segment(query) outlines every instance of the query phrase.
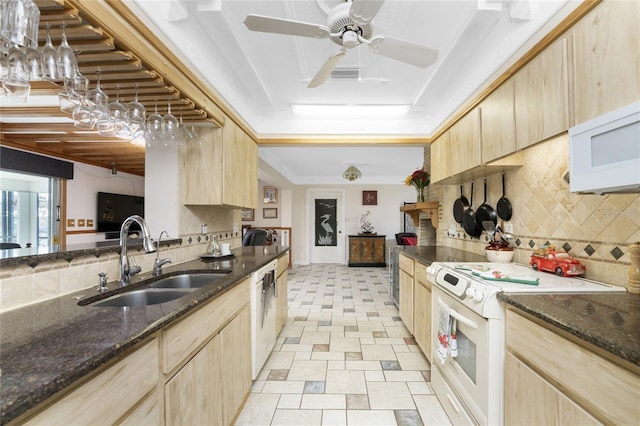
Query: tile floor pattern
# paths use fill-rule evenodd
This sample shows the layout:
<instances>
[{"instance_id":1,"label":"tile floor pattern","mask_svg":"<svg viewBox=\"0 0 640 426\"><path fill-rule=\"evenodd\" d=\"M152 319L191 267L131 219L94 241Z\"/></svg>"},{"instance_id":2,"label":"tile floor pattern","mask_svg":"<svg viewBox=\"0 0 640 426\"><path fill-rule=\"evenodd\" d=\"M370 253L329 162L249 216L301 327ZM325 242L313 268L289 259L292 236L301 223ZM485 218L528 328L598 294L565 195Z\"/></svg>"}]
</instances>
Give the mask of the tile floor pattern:
<instances>
[{"instance_id":1,"label":"tile floor pattern","mask_svg":"<svg viewBox=\"0 0 640 426\"><path fill-rule=\"evenodd\" d=\"M289 317L266 364L253 385L252 391L235 425L449 425L449 420L430 386L430 365L401 321L398 310L390 299L388 275L386 268L350 268L344 265L318 264L289 269Z\"/></svg>"}]
</instances>

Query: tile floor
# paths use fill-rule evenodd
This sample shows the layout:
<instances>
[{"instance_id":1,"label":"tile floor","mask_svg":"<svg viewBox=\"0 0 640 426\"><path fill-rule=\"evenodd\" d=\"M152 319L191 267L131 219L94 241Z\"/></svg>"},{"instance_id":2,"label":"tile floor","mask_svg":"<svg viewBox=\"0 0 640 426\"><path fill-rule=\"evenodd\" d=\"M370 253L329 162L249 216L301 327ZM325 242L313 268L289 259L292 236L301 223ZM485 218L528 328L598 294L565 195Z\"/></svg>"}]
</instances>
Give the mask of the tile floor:
<instances>
[{"instance_id":1,"label":"tile floor","mask_svg":"<svg viewBox=\"0 0 640 426\"><path fill-rule=\"evenodd\" d=\"M251 393L235 425L449 425L449 420L430 387L430 365L399 318L398 310L390 299L387 268L350 268L344 265L318 264L289 269L289 317L266 364L253 385Z\"/></svg>"}]
</instances>

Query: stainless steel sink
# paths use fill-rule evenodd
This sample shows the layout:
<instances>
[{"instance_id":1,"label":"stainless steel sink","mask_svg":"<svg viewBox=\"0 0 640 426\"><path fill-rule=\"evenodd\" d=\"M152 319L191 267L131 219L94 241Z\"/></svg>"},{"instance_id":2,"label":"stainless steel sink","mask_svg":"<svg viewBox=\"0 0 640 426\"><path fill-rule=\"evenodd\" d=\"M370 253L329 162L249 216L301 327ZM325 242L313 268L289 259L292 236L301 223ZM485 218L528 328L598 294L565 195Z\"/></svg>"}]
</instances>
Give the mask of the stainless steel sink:
<instances>
[{"instance_id":1,"label":"stainless steel sink","mask_svg":"<svg viewBox=\"0 0 640 426\"><path fill-rule=\"evenodd\" d=\"M217 280L227 275L224 273L195 273L193 274L183 274L162 278L150 284L150 287L157 288L191 289L200 288Z\"/></svg>"},{"instance_id":2,"label":"stainless steel sink","mask_svg":"<svg viewBox=\"0 0 640 426\"><path fill-rule=\"evenodd\" d=\"M180 298L189 294L192 290L186 289L151 288L144 289L118 294L92 304L93 307L114 307L137 306L144 306L165 303Z\"/></svg>"}]
</instances>

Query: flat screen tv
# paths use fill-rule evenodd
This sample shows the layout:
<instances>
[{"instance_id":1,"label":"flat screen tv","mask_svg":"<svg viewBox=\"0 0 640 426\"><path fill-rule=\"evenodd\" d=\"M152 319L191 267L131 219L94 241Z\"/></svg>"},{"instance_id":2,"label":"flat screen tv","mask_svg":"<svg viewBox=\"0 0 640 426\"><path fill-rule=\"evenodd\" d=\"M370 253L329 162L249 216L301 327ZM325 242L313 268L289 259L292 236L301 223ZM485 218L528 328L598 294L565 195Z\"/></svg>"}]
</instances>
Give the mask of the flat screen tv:
<instances>
[{"instance_id":1,"label":"flat screen tv","mask_svg":"<svg viewBox=\"0 0 640 426\"><path fill-rule=\"evenodd\" d=\"M110 193L98 192L97 197L97 232L119 232L121 225L126 218L132 215L139 215L144 217L144 197ZM140 231L139 226L134 223L130 226L130 231Z\"/></svg>"}]
</instances>

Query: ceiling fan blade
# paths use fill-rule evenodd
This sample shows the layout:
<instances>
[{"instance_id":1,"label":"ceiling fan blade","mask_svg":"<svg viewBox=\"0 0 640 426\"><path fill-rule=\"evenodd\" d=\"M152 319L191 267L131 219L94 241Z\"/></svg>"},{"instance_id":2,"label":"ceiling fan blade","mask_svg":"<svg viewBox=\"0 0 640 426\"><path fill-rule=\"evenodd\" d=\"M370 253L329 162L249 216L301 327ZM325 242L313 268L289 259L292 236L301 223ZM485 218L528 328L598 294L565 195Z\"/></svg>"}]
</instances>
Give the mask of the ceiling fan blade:
<instances>
[{"instance_id":1,"label":"ceiling fan blade","mask_svg":"<svg viewBox=\"0 0 640 426\"><path fill-rule=\"evenodd\" d=\"M251 14L246 17L244 22L248 29L253 31L291 35L315 38L328 38L330 34L330 30L327 26L303 22Z\"/></svg>"},{"instance_id":2,"label":"ceiling fan blade","mask_svg":"<svg viewBox=\"0 0 640 426\"><path fill-rule=\"evenodd\" d=\"M383 4L385 0L353 0L351 6L349 13L351 20L355 23L359 25L365 25L371 22L377 14L379 10Z\"/></svg>"},{"instance_id":3,"label":"ceiling fan blade","mask_svg":"<svg viewBox=\"0 0 640 426\"><path fill-rule=\"evenodd\" d=\"M307 88L314 88L324 83L334 69L346 53L346 49L341 49L340 51L334 54L327 60L314 77L308 85Z\"/></svg>"},{"instance_id":4,"label":"ceiling fan blade","mask_svg":"<svg viewBox=\"0 0 640 426\"><path fill-rule=\"evenodd\" d=\"M406 63L420 67L425 68L435 63L438 58L438 51L427 47L396 39L386 36L378 36L371 40L369 47L371 51L380 55Z\"/></svg>"}]
</instances>

